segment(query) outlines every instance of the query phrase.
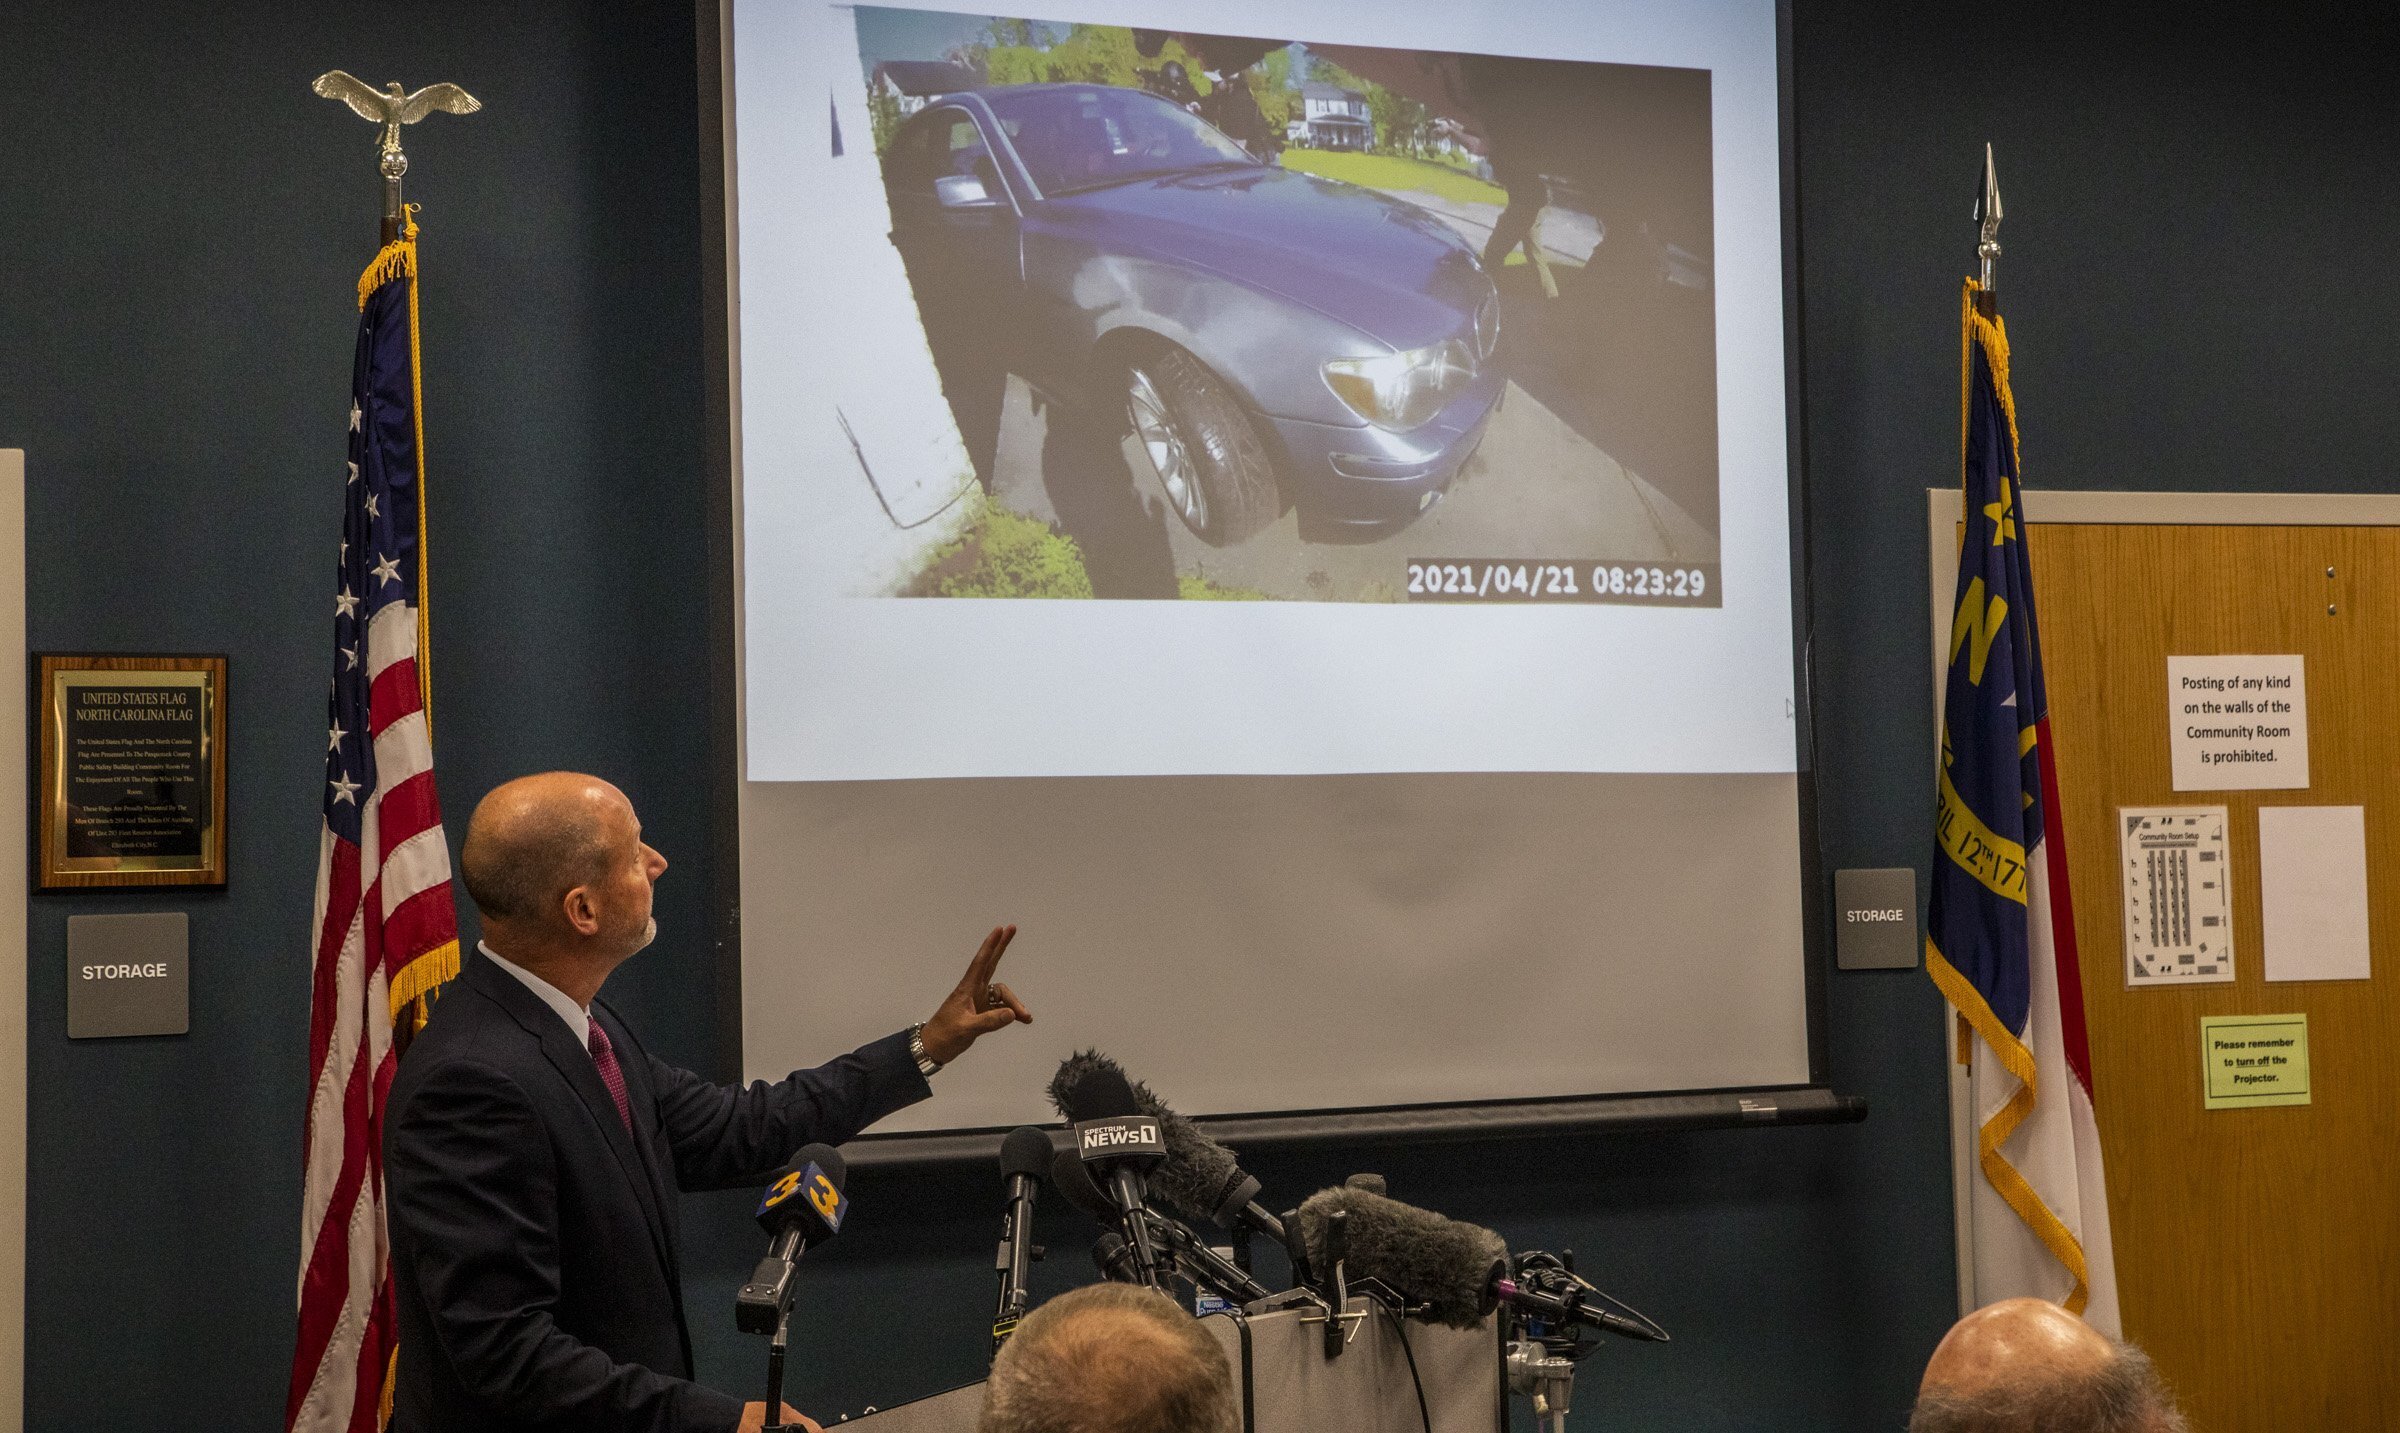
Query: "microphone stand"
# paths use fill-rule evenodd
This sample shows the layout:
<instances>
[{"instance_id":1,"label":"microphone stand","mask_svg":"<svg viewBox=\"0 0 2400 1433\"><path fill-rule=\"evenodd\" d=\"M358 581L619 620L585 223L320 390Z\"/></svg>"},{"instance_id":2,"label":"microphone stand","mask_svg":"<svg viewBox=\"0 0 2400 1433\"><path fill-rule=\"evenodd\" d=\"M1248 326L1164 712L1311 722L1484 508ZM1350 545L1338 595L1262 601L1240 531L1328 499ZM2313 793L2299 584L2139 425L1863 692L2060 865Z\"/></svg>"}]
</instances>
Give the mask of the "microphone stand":
<instances>
[{"instance_id":1,"label":"microphone stand","mask_svg":"<svg viewBox=\"0 0 2400 1433\"><path fill-rule=\"evenodd\" d=\"M1504 1365L1509 1388L1530 1397L1538 1431L1546 1424L1549 1433L1565 1433L1578 1363L1595 1350L1596 1340L1583 1325L1597 1319L1599 1330L1648 1341L1667 1341L1666 1331L1637 1310L1625 1309L1632 1319L1587 1306L1587 1296L1598 1291L1575 1273L1571 1249L1555 1256L1539 1252L1514 1256L1503 1288L1513 1291L1508 1299L1510 1330Z\"/></svg>"},{"instance_id":2,"label":"microphone stand","mask_svg":"<svg viewBox=\"0 0 2400 1433\"><path fill-rule=\"evenodd\" d=\"M779 1416L784 1405L782 1399L788 1338L790 1307L788 1301L781 1309L769 1344L764 1433L806 1433L806 1425L801 1423L784 1423Z\"/></svg>"},{"instance_id":3,"label":"microphone stand","mask_svg":"<svg viewBox=\"0 0 2400 1433\"><path fill-rule=\"evenodd\" d=\"M1271 1297L1273 1292L1237 1265L1223 1258L1188 1226L1144 1208L1140 1216L1151 1222L1150 1233L1154 1246L1167 1250L1181 1275L1194 1284L1207 1287L1221 1297L1238 1306Z\"/></svg>"},{"instance_id":4,"label":"microphone stand","mask_svg":"<svg viewBox=\"0 0 2400 1433\"><path fill-rule=\"evenodd\" d=\"M1363 1314L1354 1316L1348 1311L1347 1243L1348 1211L1337 1209L1330 1215L1324 1235L1325 1295L1329 1308L1322 1330L1323 1355L1329 1362L1341 1354L1354 1330L1346 1330L1344 1326L1354 1318L1363 1318Z\"/></svg>"},{"instance_id":5,"label":"microphone stand","mask_svg":"<svg viewBox=\"0 0 2400 1433\"><path fill-rule=\"evenodd\" d=\"M992 1332L992 1351L995 1356L1022 1319L1030 1306L1029 1265L1043 1257L1045 1250L1031 1242L1030 1201L1022 1212L1012 1207L1007 1217L1008 1225L996 1253L996 1266L999 1274L1000 1291Z\"/></svg>"},{"instance_id":6,"label":"microphone stand","mask_svg":"<svg viewBox=\"0 0 2400 1433\"><path fill-rule=\"evenodd\" d=\"M1137 1276L1134 1281L1153 1288L1158 1287L1159 1261L1150 1221L1156 1217L1148 1208L1139 1177L1133 1170L1121 1166L1113 1172L1107 1190L1114 1197Z\"/></svg>"}]
</instances>

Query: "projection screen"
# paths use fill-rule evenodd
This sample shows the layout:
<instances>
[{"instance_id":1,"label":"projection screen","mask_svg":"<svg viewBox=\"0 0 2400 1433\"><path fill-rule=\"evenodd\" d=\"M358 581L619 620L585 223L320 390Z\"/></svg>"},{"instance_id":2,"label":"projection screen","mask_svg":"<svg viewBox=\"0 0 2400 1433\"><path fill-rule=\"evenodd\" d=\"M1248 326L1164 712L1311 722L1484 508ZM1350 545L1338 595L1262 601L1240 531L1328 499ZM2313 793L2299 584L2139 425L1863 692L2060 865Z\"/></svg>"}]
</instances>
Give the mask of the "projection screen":
<instances>
[{"instance_id":1,"label":"projection screen","mask_svg":"<svg viewBox=\"0 0 2400 1433\"><path fill-rule=\"evenodd\" d=\"M1320 1112L1811 1084L1806 751L1790 412L1787 164L1773 3L1459 5L1453 0L1037 0L1035 12L733 0L723 35L739 761L740 957L745 1071L770 1079L928 1015L992 923L1021 925L1002 973L1036 1013L884 1129L969 1131L1050 1118L1041 1088L1066 1053L1097 1046L1190 1114Z\"/></svg>"}]
</instances>

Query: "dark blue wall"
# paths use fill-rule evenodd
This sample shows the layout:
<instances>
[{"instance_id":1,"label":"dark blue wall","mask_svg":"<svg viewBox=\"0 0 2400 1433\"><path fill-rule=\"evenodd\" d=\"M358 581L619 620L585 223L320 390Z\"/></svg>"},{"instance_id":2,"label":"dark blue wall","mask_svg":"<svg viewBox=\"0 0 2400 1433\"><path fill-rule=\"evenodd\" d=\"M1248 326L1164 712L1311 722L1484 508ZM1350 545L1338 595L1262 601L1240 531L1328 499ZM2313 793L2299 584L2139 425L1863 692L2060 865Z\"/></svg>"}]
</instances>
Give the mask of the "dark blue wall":
<instances>
[{"instance_id":1,"label":"dark blue wall","mask_svg":"<svg viewBox=\"0 0 2400 1433\"><path fill-rule=\"evenodd\" d=\"M28 449L31 635L36 648L214 650L232 655L233 883L222 896L37 896L32 919L28 1427L101 1429L165 1414L196 1430L272 1427L283 1403L295 1275L314 817L354 275L373 247L372 131L305 87L321 69L469 85L488 111L411 131L423 220L437 708L443 784L456 813L503 775L558 764L616 774L677 866L659 891L666 940L610 988L657 1050L705 1069L727 1057L702 938L714 860L701 707L708 689L699 147L691 12L679 4L12 5L0 20L0 445ZM1983 139L1997 142L2009 212L2002 274L2034 486L2368 490L2390 483L2400 210L2382 177L2398 135L2378 62L2336 24L2185 12L2156 29L2074 8L1806 4L1796 24L1822 824L1826 866L1920 864L1929 842L1922 491L1955 471L1956 280L1971 255L1967 208ZM1866 1125L1255 1159L1273 1188L1293 1192L1373 1167L1403 1196L1561 1248L1678 1332L1668 1348L1609 1347L1590 1364L1577 1406L1613 1426L1703 1430L1893 1428L1953 1303L1938 1001L1919 975L1832 975L1827 1010L1833 1084L1875 1102ZM978 1171L858 1178L856 1230L812 1261L798 1400L816 1412L856 1410L973 1377L979 1365L997 1181ZM77 911L187 909L193 917L192 1035L72 1045L63 1035L63 921ZM698 1331L711 1378L746 1388L758 1363L722 1312L752 1253L736 1196L686 1201ZM1048 1218L1051 1288L1083 1277L1071 1226Z\"/></svg>"}]
</instances>

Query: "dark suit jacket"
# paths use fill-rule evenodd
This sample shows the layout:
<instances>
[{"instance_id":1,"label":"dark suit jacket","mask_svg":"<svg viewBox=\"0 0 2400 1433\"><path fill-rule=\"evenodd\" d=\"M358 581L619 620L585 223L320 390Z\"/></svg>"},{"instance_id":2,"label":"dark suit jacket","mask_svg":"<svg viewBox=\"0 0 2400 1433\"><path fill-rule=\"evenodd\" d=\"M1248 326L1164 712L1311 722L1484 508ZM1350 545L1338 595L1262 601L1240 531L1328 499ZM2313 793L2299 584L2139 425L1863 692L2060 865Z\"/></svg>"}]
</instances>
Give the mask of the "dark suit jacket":
<instances>
[{"instance_id":1,"label":"dark suit jacket","mask_svg":"<svg viewBox=\"0 0 2400 1433\"><path fill-rule=\"evenodd\" d=\"M929 1094L901 1033L771 1086L721 1087L650 1057L623 1022L597 1001L590 1013L609 1033L625 1076L635 1129L629 1136L589 1054L558 1014L512 975L477 953L442 995L430 1021L399 1063L383 1126L387 1208L401 1341L393 1427L397 1433L497 1433L530 1430L726 1433L737 1425L743 1401L691 1382L693 1362L681 1297L675 1191L762 1185L803 1143L841 1143L875 1120Z\"/></svg>"}]
</instances>

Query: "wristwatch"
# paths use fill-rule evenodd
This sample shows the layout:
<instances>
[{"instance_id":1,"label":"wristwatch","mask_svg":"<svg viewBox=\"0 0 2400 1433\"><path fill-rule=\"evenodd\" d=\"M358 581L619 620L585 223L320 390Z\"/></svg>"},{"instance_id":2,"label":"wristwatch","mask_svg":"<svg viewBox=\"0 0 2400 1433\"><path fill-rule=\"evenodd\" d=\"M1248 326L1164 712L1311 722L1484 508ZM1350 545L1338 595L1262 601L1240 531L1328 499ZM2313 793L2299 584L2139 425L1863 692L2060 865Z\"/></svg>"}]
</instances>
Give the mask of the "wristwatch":
<instances>
[{"instance_id":1,"label":"wristwatch","mask_svg":"<svg viewBox=\"0 0 2400 1433\"><path fill-rule=\"evenodd\" d=\"M930 1056L922 1040L923 1022L910 1026L908 1043L910 1053L921 1075L929 1079L943 1067Z\"/></svg>"}]
</instances>

